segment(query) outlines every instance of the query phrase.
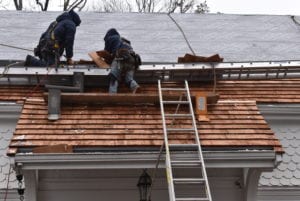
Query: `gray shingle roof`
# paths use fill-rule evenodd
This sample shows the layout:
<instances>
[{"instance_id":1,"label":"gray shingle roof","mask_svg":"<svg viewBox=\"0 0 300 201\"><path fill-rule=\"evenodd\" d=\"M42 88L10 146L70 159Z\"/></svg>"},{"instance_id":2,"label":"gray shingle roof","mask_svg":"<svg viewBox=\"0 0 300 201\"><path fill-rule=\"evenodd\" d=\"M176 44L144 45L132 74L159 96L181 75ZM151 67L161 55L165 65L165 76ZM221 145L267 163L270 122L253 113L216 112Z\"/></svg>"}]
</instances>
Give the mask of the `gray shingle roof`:
<instances>
[{"instance_id":1,"label":"gray shingle roof","mask_svg":"<svg viewBox=\"0 0 300 201\"><path fill-rule=\"evenodd\" d=\"M300 60L300 26L295 24L289 16L255 15L238 15L216 14L199 15L197 14L172 14L184 31L193 48L198 55L206 56L217 53L224 57L226 61L245 61L254 60L258 61L267 60ZM77 30L75 45L75 59L79 58L88 59L87 52L103 49L103 37L109 28L114 27L118 29L122 35L131 40L135 50L140 53L144 61L176 62L178 56L180 56L190 51L182 35L177 27L171 19L165 14L118 13L104 13L84 12L80 14L83 22ZM40 35L56 17L61 12L32 12L0 11L1 24L0 25L0 43L14 45L32 49L38 41ZM24 59L27 52L4 47L0 47L0 59ZM300 17L295 18L300 21Z\"/></svg>"},{"instance_id":2,"label":"gray shingle roof","mask_svg":"<svg viewBox=\"0 0 300 201\"><path fill-rule=\"evenodd\" d=\"M291 127L283 129L284 128L272 128L276 135L280 140L285 151L281 164L275 169L271 172L263 173L261 176L259 183L262 186L294 186L292 187L299 186L300 188L300 130L299 126L297 127Z\"/></svg>"}]
</instances>

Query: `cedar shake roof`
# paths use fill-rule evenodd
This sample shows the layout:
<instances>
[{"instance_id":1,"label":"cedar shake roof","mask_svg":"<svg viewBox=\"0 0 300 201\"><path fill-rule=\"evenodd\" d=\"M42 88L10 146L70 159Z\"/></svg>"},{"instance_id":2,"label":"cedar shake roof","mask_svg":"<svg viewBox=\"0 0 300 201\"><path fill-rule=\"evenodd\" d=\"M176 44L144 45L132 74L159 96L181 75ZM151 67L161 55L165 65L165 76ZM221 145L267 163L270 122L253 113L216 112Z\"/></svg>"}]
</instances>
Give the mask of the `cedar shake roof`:
<instances>
[{"instance_id":1,"label":"cedar shake roof","mask_svg":"<svg viewBox=\"0 0 300 201\"><path fill-rule=\"evenodd\" d=\"M151 146L155 145L160 146L163 142L163 136L160 110L158 105L150 106L91 106L62 106L61 119L53 122L47 119L47 105L43 99L28 99L25 104L10 146L11 148L18 147L29 147L49 145L65 144L82 147L97 146ZM202 145L216 147L234 147L261 146L265 147L272 146L279 149L281 146L259 112L254 101L251 102L225 102L210 106L209 113L210 122L204 122L198 123L198 127ZM192 135L183 133L170 135L170 143L178 144L181 143L193 143ZM187 120L180 120L183 125L189 126Z\"/></svg>"},{"instance_id":2,"label":"cedar shake roof","mask_svg":"<svg viewBox=\"0 0 300 201\"><path fill-rule=\"evenodd\" d=\"M13 154L23 148L29 150L34 147L47 145L66 144L71 145L75 148L132 147L146 147L160 146L163 142L163 134L159 105L129 105L125 106L119 105L62 105L60 120L50 122L47 118L47 104L44 100L42 90L34 87L8 87L0 86L0 100L23 100L25 96L29 96L24 102L24 106L9 148L9 153ZM270 149L279 152L283 151L281 145L257 108L256 101L260 103L300 103L300 79L280 79L282 80L236 81L217 81L217 91L221 95L218 104L209 105L208 111L210 122L198 122L199 135L204 149ZM177 133L170 136L171 143L191 143L193 139L187 133ZM195 82L190 84L191 93L199 91L212 91L212 83L203 83ZM158 87L154 84L144 84L141 93L156 93ZM105 92L106 88L99 88L91 91ZM182 119L183 126L189 121ZM122 92L127 92L125 87Z\"/></svg>"}]
</instances>

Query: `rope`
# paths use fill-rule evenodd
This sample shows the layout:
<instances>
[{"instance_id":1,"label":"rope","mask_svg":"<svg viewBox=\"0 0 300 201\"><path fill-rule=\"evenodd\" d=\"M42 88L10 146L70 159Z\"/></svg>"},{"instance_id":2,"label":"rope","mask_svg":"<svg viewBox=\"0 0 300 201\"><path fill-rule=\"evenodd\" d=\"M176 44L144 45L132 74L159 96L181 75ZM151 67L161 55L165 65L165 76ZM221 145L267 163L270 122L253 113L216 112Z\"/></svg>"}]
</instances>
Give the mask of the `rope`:
<instances>
[{"instance_id":1,"label":"rope","mask_svg":"<svg viewBox=\"0 0 300 201\"><path fill-rule=\"evenodd\" d=\"M176 25L182 34L189 48L193 54L194 55L196 55L189 42L183 30L173 17L169 14L171 13L168 13L168 15L170 18Z\"/></svg>"},{"instance_id":2,"label":"rope","mask_svg":"<svg viewBox=\"0 0 300 201\"><path fill-rule=\"evenodd\" d=\"M33 50L19 47L5 44L0 43L0 46L3 46L16 49L28 51L33 52Z\"/></svg>"},{"instance_id":3,"label":"rope","mask_svg":"<svg viewBox=\"0 0 300 201\"><path fill-rule=\"evenodd\" d=\"M54 68L58 68L59 66L59 62L58 64L59 59L59 55L58 52L55 52L55 66L51 67L50 66L46 74L46 75L43 76L41 80L42 81L40 81L34 86L32 90L29 91L25 98L26 101L29 97L31 97L33 93L34 92L41 86L41 82L42 83L47 79L48 79L49 72Z\"/></svg>"},{"instance_id":4,"label":"rope","mask_svg":"<svg viewBox=\"0 0 300 201\"><path fill-rule=\"evenodd\" d=\"M26 101L29 97L31 97L33 93L34 92L41 86L41 82L42 84L48 77L49 72L55 67L49 67L48 71L47 71L46 75L44 75L42 79L33 87L34 88L30 90L27 94L25 98Z\"/></svg>"},{"instance_id":5,"label":"rope","mask_svg":"<svg viewBox=\"0 0 300 201\"><path fill-rule=\"evenodd\" d=\"M0 76L0 78L4 77L8 71L10 67L15 65L18 64L23 63L21 62L16 62L14 63L13 63L6 65L3 71Z\"/></svg>"},{"instance_id":6,"label":"rope","mask_svg":"<svg viewBox=\"0 0 300 201\"><path fill-rule=\"evenodd\" d=\"M152 183L150 187L149 192L148 200L150 201L151 199L151 195L153 186L155 182L157 169L158 169L160 158L164 147L164 143L163 143L160 148L160 151L157 159L155 168L152 174L152 177L150 177L154 179L152 179Z\"/></svg>"},{"instance_id":7,"label":"rope","mask_svg":"<svg viewBox=\"0 0 300 201\"><path fill-rule=\"evenodd\" d=\"M8 179L5 193L4 200L5 201L7 200L8 191L10 179L11 170L12 166L11 168L11 162L9 165L9 171L7 181Z\"/></svg>"},{"instance_id":8,"label":"rope","mask_svg":"<svg viewBox=\"0 0 300 201\"><path fill-rule=\"evenodd\" d=\"M295 18L295 16L290 16L290 17L296 25L300 26L300 24Z\"/></svg>"}]
</instances>

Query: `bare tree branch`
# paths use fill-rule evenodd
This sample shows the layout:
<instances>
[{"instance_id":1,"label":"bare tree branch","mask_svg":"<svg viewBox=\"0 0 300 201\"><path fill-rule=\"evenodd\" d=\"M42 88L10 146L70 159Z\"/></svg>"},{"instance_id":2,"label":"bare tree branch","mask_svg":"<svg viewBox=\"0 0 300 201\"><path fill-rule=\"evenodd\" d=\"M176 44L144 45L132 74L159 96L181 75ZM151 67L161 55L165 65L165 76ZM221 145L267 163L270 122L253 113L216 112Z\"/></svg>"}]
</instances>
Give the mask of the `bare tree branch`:
<instances>
[{"instance_id":1,"label":"bare tree branch","mask_svg":"<svg viewBox=\"0 0 300 201\"><path fill-rule=\"evenodd\" d=\"M185 13L192 10L194 8L195 4L195 0L170 0L169 3L169 5L167 5L168 9L168 13L172 13L176 11L177 10L179 10L179 13Z\"/></svg>"},{"instance_id":2,"label":"bare tree branch","mask_svg":"<svg viewBox=\"0 0 300 201\"><path fill-rule=\"evenodd\" d=\"M78 10L80 11L86 6L87 0L84 0L84 3L80 6L78 6Z\"/></svg>"},{"instance_id":3,"label":"bare tree branch","mask_svg":"<svg viewBox=\"0 0 300 201\"><path fill-rule=\"evenodd\" d=\"M199 0L137 0L133 1L127 0L103 0L99 3L98 4L98 8L94 7L95 10L95 8L102 12L130 12L134 10L138 12L146 12L144 13L153 12L165 12L172 13L177 12L181 13L192 12L196 12L196 7L200 6L202 8L203 5L207 5L205 0L204 3L202 3L198 5Z\"/></svg>"},{"instance_id":4,"label":"bare tree branch","mask_svg":"<svg viewBox=\"0 0 300 201\"><path fill-rule=\"evenodd\" d=\"M36 4L38 4L41 8L42 11L47 11L48 10L49 0L45 0L44 4L39 1L41 0L36 0Z\"/></svg>"},{"instance_id":5,"label":"bare tree branch","mask_svg":"<svg viewBox=\"0 0 300 201\"><path fill-rule=\"evenodd\" d=\"M75 0L70 6L70 0L64 0L64 11L71 10L77 8L78 8L79 11L81 11L85 6L87 2L87 0Z\"/></svg>"},{"instance_id":6,"label":"bare tree branch","mask_svg":"<svg viewBox=\"0 0 300 201\"><path fill-rule=\"evenodd\" d=\"M8 3L3 1L4 0L0 0L0 4L1 6L0 7L6 10L8 10L7 5L8 7Z\"/></svg>"},{"instance_id":7,"label":"bare tree branch","mask_svg":"<svg viewBox=\"0 0 300 201\"><path fill-rule=\"evenodd\" d=\"M64 0L64 2L63 11L67 11L68 5L69 7L70 0Z\"/></svg>"},{"instance_id":8,"label":"bare tree branch","mask_svg":"<svg viewBox=\"0 0 300 201\"><path fill-rule=\"evenodd\" d=\"M14 0L14 3L16 10L22 10L23 8L23 0Z\"/></svg>"},{"instance_id":9,"label":"bare tree branch","mask_svg":"<svg viewBox=\"0 0 300 201\"><path fill-rule=\"evenodd\" d=\"M208 13L209 12L209 8L207 4L206 0L204 2L199 4L198 6L197 4L197 7L195 11L195 13L201 14Z\"/></svg>"}]
</instances>

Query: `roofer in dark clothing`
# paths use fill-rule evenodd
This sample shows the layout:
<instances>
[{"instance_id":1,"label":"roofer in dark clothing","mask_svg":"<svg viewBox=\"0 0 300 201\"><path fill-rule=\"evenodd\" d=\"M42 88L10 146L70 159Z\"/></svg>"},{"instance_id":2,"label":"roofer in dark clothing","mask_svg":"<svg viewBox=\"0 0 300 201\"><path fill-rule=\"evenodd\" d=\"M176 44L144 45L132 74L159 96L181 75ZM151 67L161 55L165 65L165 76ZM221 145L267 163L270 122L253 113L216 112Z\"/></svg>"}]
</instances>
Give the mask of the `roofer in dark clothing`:
<instances>
[{"instance_id":1,"label":"roofer in dark clothing","mask_svg":"<svg viewBox=\"0 0 300 201\"><path fill-rule=\"evenodd\" d=\"M71 65L71 64L75 64L72 59L73 55L73 48L75 37L76 27L80 25L81 21L79 15L72 10L68 11L70 12L65 12L58 16L55 21L51 23L47 30L41 35L38 46L36 47L34 52L36 57L37 56L40 58L38 59L30 55L27 55L25 63L25 66L50 66L54 65L58 66L61 57L64 51L66 52L67 63Z\"/></svg>"},{"instance_id":2,"label":"roofer in dark clothing","mask_svg":"<svg viewBox=\"0 0 300 201\"><path fill-rule=\"evenodd\" d=\"M118 86L120 81L124 80L126 85L128 86L133 93L136 93L136 90L140 87L134 79L134 74L135 70L141 62L139 55L134 52L129 40L122 38L116 29L113 28L108 30L104 38L105 44L105 50L111 54L114 59L111 64L111 70L109 76L110 76L109 93L117 93Z\"/></svg>"}]
</instances>

